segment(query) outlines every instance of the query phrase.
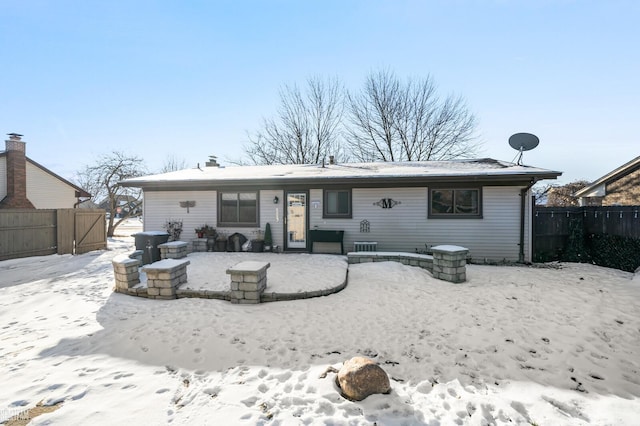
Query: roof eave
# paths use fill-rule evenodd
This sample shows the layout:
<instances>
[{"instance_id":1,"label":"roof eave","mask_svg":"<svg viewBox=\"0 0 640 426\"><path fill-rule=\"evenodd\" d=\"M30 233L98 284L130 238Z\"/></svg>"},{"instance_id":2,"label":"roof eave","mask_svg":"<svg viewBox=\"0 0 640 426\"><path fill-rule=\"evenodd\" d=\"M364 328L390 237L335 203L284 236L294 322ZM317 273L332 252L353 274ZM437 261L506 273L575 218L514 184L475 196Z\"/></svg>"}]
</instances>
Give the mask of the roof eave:
<instances>
[{"instance_id":1,"label":"roof eave","mask_svg":"<svg viewBox=\"0 0 640 426\"><path fill-rule=\"evenodd\" d=\"M498 183L512 182L516 183L521 182L532 183L547 179L557 179L563 172L548 171L539 173L520 173L496 175L454 175L420 176L369 177L335 178L272 178L250 179L215 179L163 181L128 180L119 182L121 186L148 189L182 190L186 189L197 190L204 190L219 187L278 186L307 185L318 185L323 186L330 185L343 186L374 185L373 181L387 184L394 183L400 186L409 183L413 185L420 183L428 184L449 182Z\"/></svg>"},{"instance_id":2,"label":"roof eave","mask_svg":"<svg viewBox=\"0 0 640 426\"><path fill-rule=\"evenodd\" d=\"M609 173L605 175L593 182L589 185L575 192L573 196L581 197L590 192L599 185L603 184L607 184L618 179L619 178L640 168L640 155L634 159L617 168Z\"/></svg>"}]
</instances>

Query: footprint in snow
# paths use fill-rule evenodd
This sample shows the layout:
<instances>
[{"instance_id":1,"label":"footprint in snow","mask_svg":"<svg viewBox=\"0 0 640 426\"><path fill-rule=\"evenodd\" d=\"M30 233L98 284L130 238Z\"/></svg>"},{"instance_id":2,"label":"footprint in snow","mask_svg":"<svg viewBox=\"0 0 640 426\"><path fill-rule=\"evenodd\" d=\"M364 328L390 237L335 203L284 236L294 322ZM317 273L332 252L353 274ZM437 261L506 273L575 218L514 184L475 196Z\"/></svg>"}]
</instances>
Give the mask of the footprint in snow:
<instances>
[{"instance_id":1,"label":"footprint in snow","mask_svg":"<svg viewBox=\"0 0 640 426\"><path fill-rule=\"evenodd\" d=\"M113 380L118 380L118 379L130 377L134 375L133 373L117 373L113 378L115 379Z\"/></svg>"}]
</instances>

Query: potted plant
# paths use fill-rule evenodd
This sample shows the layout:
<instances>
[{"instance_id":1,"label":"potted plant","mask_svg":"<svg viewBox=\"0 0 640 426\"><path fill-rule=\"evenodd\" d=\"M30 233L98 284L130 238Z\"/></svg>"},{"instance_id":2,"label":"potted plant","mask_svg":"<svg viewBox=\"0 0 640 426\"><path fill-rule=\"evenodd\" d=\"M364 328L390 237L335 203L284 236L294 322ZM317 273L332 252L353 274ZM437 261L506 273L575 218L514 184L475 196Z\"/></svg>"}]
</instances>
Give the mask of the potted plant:
<instances>
[{"instance_id":1,"label":"potted plant","mask_svg":"<svg viewBox=\"0 0 640 426\"><path fill-rule=\"evenodd\" d=\"M271 230L270 223L266 223L265 227L264 236L264 251L268 251L268 252L272 251L273 247L272 233Z\"/></svg>"},{"instance_id":2,"label":"potted plant","mask_svg":"<svg viewBox=\"0 0 640 426\"><path fill-rule=\"evenodd\" d=\"M206 245L207 247L207 251L214 251L215 244L217 235L217 233L216 229L206 224L201 228L204 237L207 239Z\"/></svg>"},{"instance_id":3,"label":"potted plant","mask_svg":"<svg viewBox=\"0 0 640 426\"><path fill-rule=\"evenodd\" d=\"M195 232L197 236L197 238L203 238L205 235L204 227L198 227L200 228L195 228ZM204 226L206 226L205 224Z\"/></svg>"},{"instance_id":4,"label":"potted plant","mask_svg":"<svg viewBox=\"0 0 640 426\"><path fill-rule=\"evenodd\" d=\"M219 252L223 252L227 251L227 236L223 233L218 233L217 236L215 244L215 251Z\"/></svg>"},{"instance_id":5,"label":"potted plant","mask_svg":"<svg viewBox=\"0 0 640 426\"><path fill-rule=\"evenodd\" d=\"M256 238L251 240L251 250L254 252L262 252L264 247L264 242L261 230L257 230L256 233Z\"/></svg>"}]
</instances>

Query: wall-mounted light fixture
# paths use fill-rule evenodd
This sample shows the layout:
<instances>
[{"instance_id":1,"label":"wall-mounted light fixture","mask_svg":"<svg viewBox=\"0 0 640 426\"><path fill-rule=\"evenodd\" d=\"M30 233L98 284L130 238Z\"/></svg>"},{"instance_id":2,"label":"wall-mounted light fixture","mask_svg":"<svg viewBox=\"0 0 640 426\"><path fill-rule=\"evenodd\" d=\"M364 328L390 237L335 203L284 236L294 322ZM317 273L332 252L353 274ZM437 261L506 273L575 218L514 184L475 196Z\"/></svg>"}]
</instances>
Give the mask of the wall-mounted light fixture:
<instances>
[{"instance_id":1,"label":"wall-mounted light fixture","mask_svg":"<svg viewBox=\"0 0 640 426\"><path fill-rule=\"evenodd\" d=\"M275 204L278 204L279 203L279 199L278 196L275 196L273 200L274 205Z\"/></svg>"}]
</instances>

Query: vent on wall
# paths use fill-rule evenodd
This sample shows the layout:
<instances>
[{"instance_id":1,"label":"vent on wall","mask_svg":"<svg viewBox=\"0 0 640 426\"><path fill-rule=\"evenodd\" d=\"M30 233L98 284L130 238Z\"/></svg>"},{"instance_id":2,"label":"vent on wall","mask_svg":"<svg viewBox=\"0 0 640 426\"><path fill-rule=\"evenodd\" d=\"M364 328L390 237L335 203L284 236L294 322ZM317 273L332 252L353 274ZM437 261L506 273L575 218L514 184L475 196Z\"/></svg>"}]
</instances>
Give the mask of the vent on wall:
<instances>
[{"instance_id":1,"label":"vent on wall","mask_svg":"<svg viewBox=\"0 0 640 426\"><path fill-rule=\"evenodd\" d=\"M377 242L354 242L354 251L357 252L367 251L371 252L373 251L377 251Z\"/></svg>"}]
</instances>

